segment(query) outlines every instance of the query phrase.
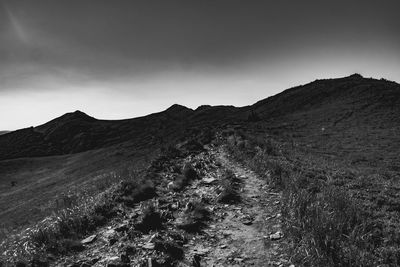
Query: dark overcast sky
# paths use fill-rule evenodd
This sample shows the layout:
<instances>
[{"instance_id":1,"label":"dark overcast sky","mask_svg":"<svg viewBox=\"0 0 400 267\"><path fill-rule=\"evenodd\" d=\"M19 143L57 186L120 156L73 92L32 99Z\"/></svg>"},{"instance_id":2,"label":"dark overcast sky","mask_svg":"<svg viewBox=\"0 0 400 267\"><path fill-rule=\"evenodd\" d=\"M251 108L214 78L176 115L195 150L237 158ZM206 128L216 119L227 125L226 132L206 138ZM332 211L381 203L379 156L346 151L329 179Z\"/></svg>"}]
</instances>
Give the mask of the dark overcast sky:
<instances>
[{"instance_id":1,"label":"dark overcast sky","mask_svg":"<svg viewBox=\"0 0 400 267\"><path fill-rule=\"evenodd\" d=\"M349 1L318 1L186 0L178 1L164 0L154 1L48 0L0 0L0 130L21 128L39 124L69 111L79 109L93 116L106 119L129 118L162 110L175 102L194 108L202 104L231 104L239 106L247 105L291 87L317 79L346 76L356 72L368 77L385 78L400 82L400 1L377 0Z\"/></svg>"}]
</instances>

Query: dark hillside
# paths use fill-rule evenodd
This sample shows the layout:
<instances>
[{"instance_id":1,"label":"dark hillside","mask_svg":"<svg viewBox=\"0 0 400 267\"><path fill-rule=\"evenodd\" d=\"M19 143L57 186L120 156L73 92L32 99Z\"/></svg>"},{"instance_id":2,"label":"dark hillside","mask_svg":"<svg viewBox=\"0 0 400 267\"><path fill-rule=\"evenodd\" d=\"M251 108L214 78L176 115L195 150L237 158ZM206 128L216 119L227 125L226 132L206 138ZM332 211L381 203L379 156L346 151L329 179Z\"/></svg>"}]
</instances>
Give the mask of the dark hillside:
<instances>
[{"instance_id":1,"label":"dark hillside","mask_svg":"<svg viewBox=\"0 0 400 267\"><path fill-rule=\"evenodd\" d=\"M128 141L139 146L147 146L157 142L157 139L168 137L174 128L179 130L192 110L182 107L172 106L171 108L163 112L158 113L139 118L115 121L98 120L89 116L82 112L78 111L72 113L68 113L43 125L19 130L0 137L0 159L8 159L24 157L35 157L59 155L75 153L96 149Z\"/></svg>"},{"instance_id":2,"label":"dark hillside","mask_svg":"<svg viewBox=\"0 0 400 267\"><path fill-rule=\"evenodd\" d=\"M263 128L267 129L269 133L284 136L308 147L318 154L345 160L357 164L376 167L396 169L400 167L397 163L397 155L400 150L400 137L396 134L400 129L400 85L391 81L362 78L359 74L339 79L317 80L308 84L287 90L277 95L258 102L248 109L254 110L261 118L263 122L257 123Z\"/></svg>"},{"instance_id":3,"label":"dark hillside","mask_svg":"<svg viewBox=\"0 0 400 267\"><path fill-rule=\"evenodd\" d=\"M240 117L238 111L240 110L232 106L228 107L223 106L211 107L194 111L186 107L178 105L173 105L165 111L138 118L123 120L99 120L89 116L80 111L68 113L45 124L39 126L19 130L0 137L0 159L10 159L24 157L35 157L59 155L75 153L101 148L125 142L129 142L141 147L152 145L159 143L158 146L170 139L179 137L179 133L183 133L186 128L216 125L230 121L236 120Z\"/></svg>"}]
</instances>

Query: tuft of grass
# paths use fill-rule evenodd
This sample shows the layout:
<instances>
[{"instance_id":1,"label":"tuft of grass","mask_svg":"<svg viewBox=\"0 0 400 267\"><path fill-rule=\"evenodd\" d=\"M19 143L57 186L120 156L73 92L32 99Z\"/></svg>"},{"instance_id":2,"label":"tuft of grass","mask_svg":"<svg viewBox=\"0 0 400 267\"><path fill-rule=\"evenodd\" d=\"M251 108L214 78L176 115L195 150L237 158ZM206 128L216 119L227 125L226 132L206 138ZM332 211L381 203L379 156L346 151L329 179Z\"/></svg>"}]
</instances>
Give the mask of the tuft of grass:
<instances>
[{"instance_id":1,"label":"tuft of grass","mask_svg":"<svg viewBox=\"0 0 400 267\"><path fill-rule=\"evenodd\" d=\"M183 168L182 173L187 180L194 180L198 178L198 174L191 164L186 162Z\"/></svg>"},{"instance_id":2,"label":"tuft of grass","mask_svg":"<svg viewBox=\"0 0 400 267\"><path fill-rule=\"evenodd\" d=\"M168 254L173 260L179 260L183 259L184 253L183 248L174 242L172 241L155 240L155 250Z\"/></svg>"},{"instance_id":3,"label":"tuft of grass","mask_svg":"<svg viewBox=\"0 0 400 267\"><path fill-rule=\"evenodd\" d=\"M210 219L209 218L209 212L205 207L203 203L199 202L189 202L183 216L183 222L178 225L178 227L188 232L199 232L205 226L205 222Z\"/></svg>"},{"instance_id":4,"label":"tuft of grass","mask_svg":"<svg viewBox=\"0 0 400 267\"><path fill-rule=\"evenodd\" d=\"M107 189L93 196L82 194L75 196L69 193L64 195L56 202L57 208L52 216L49 216L39 223L15 235L13 235L0 244L0 249L5 252L0 256L0 262L5 262L11 264L15 264L17 260L32 264L33 260L40 260L46 262L48 254L61 255L82 249L82 247L78 244L81 239L94 231L105 223L117 214L115 208L119 202L129 205L155 196L155 188L151 180L144 181L144 176L136 172L128 171L118 173L113 175L115 179L113 184L110 184Z\"/></svg>"},{"instance_id":5,"label":"tuft of grass","mask_svg":"<svg viewBox=\"0 0 400 267\"><path fill-rule=\"evenodd\" d=\"M154 185L152 181L139 182L137 181L126 181L122 182L117 195L117 201L123 203L128 206L132 206L137 203L154 197L156 196L156 190Z\"/></svg>"},{"instance_id":6,"label":"tuft of grass","mask_svg":"<svg viewBox=\"0 0 400 267\"><path fill-rule=\"evenodd\" d=\"M238 189L239 191L240 185L240 181L231 170L226 170L225 171L220 182L221 191L218 196L217 199L218 202L232 204L240 202L240 195Z\"/></svg>"},{"instance_id":7,"label":"tuft of grass","mask_svg":"<svg viewBox=\"0 0 400 267\"><path fill-rule=\"evenodd\" d=\"M150 204L148 205L144 205L141 212L141 216L139 219L138 223L135 224L135 229L136 229L142 232L147 233L151 231L152 230L158 230L163 228L163 219L160 213L154 205Z\"/></svg>"}]
</instances>

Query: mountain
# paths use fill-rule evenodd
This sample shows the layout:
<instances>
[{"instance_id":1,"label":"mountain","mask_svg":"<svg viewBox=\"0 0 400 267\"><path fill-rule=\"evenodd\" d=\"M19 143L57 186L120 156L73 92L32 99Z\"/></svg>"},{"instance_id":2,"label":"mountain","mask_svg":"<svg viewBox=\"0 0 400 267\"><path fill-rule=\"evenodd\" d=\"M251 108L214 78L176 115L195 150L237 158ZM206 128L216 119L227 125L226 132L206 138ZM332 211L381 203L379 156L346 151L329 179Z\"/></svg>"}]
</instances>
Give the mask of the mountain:
<instances>
[{"instance_id":1,"label":"mountain","mask_svg":"<svg viewBox=\"0 0 400 267\"><path fill-rule=\"evenodd\" d=\"M345 161L356 162L374 167L378 166L396 170L400 168L397 158L398 151L400 151L400 139L396 133L400 130L400 84L382 79L364 78L357 74L344 78L317 80L308 84L286 90L279 94L260 101L248 108L254 112L261 118L263 127L267 132L286 137L302 145L310 147L316 153L326 155L330 157L340 158Z\"/></svg>"},{"instance_id":2,"label":"mountain","mask_svg":"<svg viewBox=\"0 0 400 267\"><path fill-rule=\"evenodd\" d=\"M0 135L2 135L8 133L10 131L0 131Z\"/></svg>"},{"instance_id":3,"label":"mountain","mask_svg":"<svg viewBox=\"0 0 400 267\"><path fill-rule=\"evenodd\" d=\"M317 80L307 84L286 90L281 93L245 107L223 106L200 106L195 110L176 104L164 111L137 118L121 120L103 120L94 118L80 111L71 112L39 126L14 131L0 136L0 217L9 219L1 221L6 227L16 223L23 225L39 219L52 209L41 208L41 212L33 211L31 207L45 207L50 200L56 196L64 194L66 189L85 187L95 184L117 170L126 169L142 169L156 156L160 149L206 132L210 129L238 129L244 131L252 131L261 136L270 135L290 141L300 147L305 148L314 154L334 160L346 161L363 168L383 168L389 171L400 171L400 162L397 155L400 150L400 138L397 134L400 130L400 85L392 81L364 78L359 75L352 75L345 78Z\"/></svg>"},{"instance_id":4,"label":"mountain","mask_svg":"<svg viewBox=\"0 0 400 267\"><path fill-rule=\"evenodd\" d=\"M176 104L164 111L139 118L112 121L96 119L80 111L69 113L40 126L23 129L0 136L0 160L24 157L34 157L70 154L102 148L121 143L128 142L137 146L149 146L164 143L171 138L175 138L190 128L212 127L237 123L246 125L248 118L254 113L260 121L264 122L263 126L276 133L283 132L299 137L307 138L323 131L323 135L332 135L336 138L337 134L350 131L351 134L362 129L369 131L378 131L379 129L396 128L400 125L400 93L399 84L382 79L378 80L369 78L364 78L360 75L355 74L344 78L317 80L308 84L286 90L281 93L258 102L253 105L240 108L229 106L201 106L195 110Z\"/></svg>"},{"instance_id":5,"label":"mountain","mask_svg":"<svg viewBox=\"0 0 400 267\"><path fill-rule=\"evenodd\" d=\"M277 119L286 118L291 121L303 121L311 117L314 119L309 123L323 123L328 127L333 127L340 123L347 121L352 120L356 117L361 120L370 122L371 118L375 122L381 123L395 120L396 123L400 122L400 117L396 116L400 108L400 95L399 84L385 80L367 79L357 74L345 78L318 80L305 85L292 88L274 96L260 101L253 105L252 109L266 117Z\"/></svg>"},{"instance_id":6,"label":"mountain","mask_svg":"<svg viewBox=\"0 0 400 267\"><path fill-rule=\"evenodd\" d=\"M145 185L151 181L158 184L161 198L160 207L169 212L173 211L171 203L188 203L187 197L203 196L204 191L208 194L207 205L212 205L220 186L212 179L193 184L182 194L170 194L170 182L179 182L182 167L194 160L194 166L200 174L214 172L229 173L214 161L217 155L226 168L235 170L239 178L245 178L242 163L259 174L264 184L267 172L269 184L291 178L294 183L285 189L288 197L277 201L282 207L289 200L293 212L279 213L283 216L297 215L299 206L312 215L304 215L305 221L294 225L297 232L301 225L309 242L302 242L315 248L315 240L323 240L319 244L326 248L326 239L340 237L332 247L338 248L351 242L340 251L353 251L354 243L348 238L348 231L338 235L334 226L353 225L352 214L361 210L367 219L359 219L361 224L356 224L355 229L369 228L359 236L371 238L359 245L372 251L390 252L389 260L395 257L400 249L396 235L400 228L398 221L400 162L399 158L400 144L400 85L391 81L366 78L356 74L344 78L318 80L286 90L281 93L245 107L203 105L194 110L177 104L164 111L137 118L121 120L99 120L79 111L71 112L39 126L14 131L0 136L0 235L0 239L7 237L11 231L33 225L61 208L68 208L88 197L98 196L112 185L125 185L118 182L123 178L134 182L136 186L125 193L131 195L139 183ZM219 139L206 149L201 145L214 131L228 137L226 143ZM263 195L269 191L246 175L245 183L249 183ZM246 230L250 223L247 219L236 224ZM257 213L266 212L271 204L263 204ZM379 255L361 250L360 256L373 255L379 260ZM244 161L239 164L230 161L231 156ZM363 204L356 209L349 206L355 198L357 205ZM196 148L190 153L181 153L186 147ZM373 242L377 248L390 247L390 250L380 250L370 246ZM219 149L218 144L225 144L229 149ZM310 223L310 219L316 220L323 218L322 222ZM140 176L150 170L151 176ZM118 211L119 216L126 216L125 212ZM307 256L312 249L305 249ZM314 212L320 212L321 216L315 216ZM250 189L251 199L255 192ZM333 252L329 246L327 254ZM242 196L248 198L244 190ZM117 219L119 226L122 217ZM319 267L327 264L314 264Z\"/></svg>"},{"instance_id":7,"label":"mountain","mask_svg":"<svg viewBox=\"0 0 400 267\"><path fill-rule=\"evenodd\" d=\"M178 105L173 105L165 111L138 118L112 121L108 120L98 120L80 111L68 113L45 124L36 127L32 127L15 131L7 135L0 136L0 159L8 159L26 157L35 157L59 155L75 153L101 148L120 143L129 142L138 146L148 146L160 142L164 142L170 138L175 138L188 127L203 125L214 125L227 118L228 114L233 116L235 108L231 107L218 106L194 111L186 107Z\"/></svg>"}]
</instances>

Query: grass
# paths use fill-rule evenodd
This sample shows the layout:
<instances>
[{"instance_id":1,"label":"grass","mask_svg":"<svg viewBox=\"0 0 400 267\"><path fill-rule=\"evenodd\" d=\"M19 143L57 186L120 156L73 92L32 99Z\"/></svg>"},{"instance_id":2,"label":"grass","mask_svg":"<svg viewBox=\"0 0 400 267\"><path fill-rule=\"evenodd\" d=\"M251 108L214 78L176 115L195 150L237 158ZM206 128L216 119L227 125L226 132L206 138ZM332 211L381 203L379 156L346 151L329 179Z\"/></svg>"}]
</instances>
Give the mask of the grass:
<instances>
[{"instance_id":1,"label":"grass","mask_svg":"<svg viewBox=\"0 0 400 267\"><path fill-rule=\"evenodd\" d=\"M240 185L240 181L233 172L229 170L225 170L220 181L220 186L221 190L217 198L217 201L223 203L232 204L240 202L240 196L239 191Z\"/></svg>"},{"instance_id":2,"label":"grass","mask_svg":"<svg viewBox=\"0 0 400 267\"><path fill-rule=\"evenodd\" d=\"M46 218L39 223L15 235L12 235L1 244L0 249L5 252L0 258L0 262L16 262L16 260L30 264L34 261L46 261L49 254L54 255L60 255L65 254L83 249L80 240L94 231L100 226L103 225L117 214L115 207L121 202L129 206L140 201L155 197L155 189L151 180L148 180L149 172L144 174L139 172L128 170L124 170L119 173L113 173L114 181L111 185L107 184L107 189L93 196L82 194L74 196L71 195L62 197L63 208L55 211L53 215ZM155 223L154 216L152 217L150 212L144 211L144 219L148 228L148 222Z\"/></svg>"},{"instance_id":3,"label":"grass","mask_svg":"<svg viewBox=\"0 0 400 267\"><path fill-rule=\"evenodd\" d=\"M188 232L199 232L205 226L205 222L210 219L209 218L209 211L206 209L204 204L200 202L192 202L188 203L187 208L184 213L183 220L183 222L178 225L178 227Z\"/></svg>"},{"instance_id":4,"label":"grass","mask_svg":"<svg viewBox=\"0 0 400 267\"><path fill-rule=\"evenodd\" d=\"M103 191L120 179L124 179L118 170L129 169L144 170L147 164L148 158L153 158L153 154L138 150L132 154L130 147L112 147L105 150L91 151L71 155L37 158L28 158L0 161L0 172L1 176L0 183L0 242L11 235L39 222L45 218L60 210L74 206L85 198ZM11 186L12 181L16 182L15 186ZM128 157L125 153L130 153Z\"/></svg>"},{"instance_id":5,"label":"grass","mask_svg":"<svg viewBox=\"0 0 400 267\"><path fill-rule=\"evenodd\" d=\"M142 209L141 213L141 217L139 219L138 223L135 224L135 229L137 229L142 232L147 233L151 231L152 230L159 230L163 228L163 223L164 219L163 219L161 214L153 204L148 204L150 205L145 205Z\"/></svg>"},{"instance_id":6,"label":"grass","mask_svg":"<svg viewBox=\"0 0 400 267\"><path fill-rule=\"evenodd\" d=\"M234 157L249 166L268 181L270 185L283 192L282 209L284 227L293 242L292 249L292 262L301 266L378 266L397 266L400 262L400 240L399 236L400 224L397 207L400 207L397 198L397 188L386 172L380 173L371 173L367 171L353 168L340 162L324 159L320 156L306 151L293 148L293 143L289 141L284 142L275 140L269 136L250 133L237 132L227 136L227 148Z\"/></svg>"},{"instance_id":7,"label":"grass","mask_svg":"<svg viewBox=\"0 0 400 267\"><path fill-rule=\"evenodd\" d=\"M196 179L198 179L199 175L192 165L188 162L186 163L185 163L182 169L181 174L177 174L175 177L172 187L172 189L176 191L180 191L192 181Z\"/></svg>"}]
</instances>

